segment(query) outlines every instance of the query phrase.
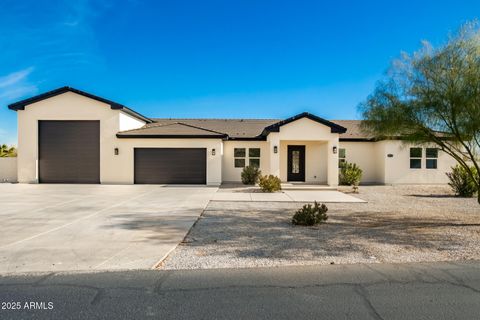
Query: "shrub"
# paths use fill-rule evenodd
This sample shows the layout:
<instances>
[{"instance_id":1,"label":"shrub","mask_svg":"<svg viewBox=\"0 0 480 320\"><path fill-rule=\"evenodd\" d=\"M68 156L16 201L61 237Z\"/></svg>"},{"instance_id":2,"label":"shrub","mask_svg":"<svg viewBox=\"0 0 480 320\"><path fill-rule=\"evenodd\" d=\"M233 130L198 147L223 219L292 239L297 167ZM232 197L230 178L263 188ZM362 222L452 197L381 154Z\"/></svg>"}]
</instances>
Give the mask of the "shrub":
<instances>
[{"instance_id":1,"label":"shrub","mask_svg":"<svg viewBox=\"0 0 480 320\"><path fill-rule=\"evenodd\" d=\"M281 179L273 175L266 175L264 176L260 176L259 181L259 185L262 191L265 192L275 192L281 190Z\"/></svg>"},{"instance_id":2,"label":"shrub","mask_svg":"<svg viewBox=\"0 0 480 320\"><path fill-rule=\"evenodd\" d=\"M343 162L340 167L339 181L341 185L348 185L353 186L354 191L358 191L358 186L361 180L363 171L354 163Z\"/></svg>"},{"instance_id":3,"label":"shrub","mask_svg":"<svg viewBox=\"0 0 480 320\"><path fill-rule=\"evenodd\" d=\"M315 201L313 206L310 204L304 205L301 209L297 210L292 219L292 223L296 225L311 226L318 224L325 223L329 216L325 213L329 210L324 203L320 205Z\"/></svg>"},{"instance_id":4,"label":"shrub","mask_svg":"<svg viewBox=\"0 0 480 320\"><path fill-rule=\"evenodd\" d=\"M242 183L246 185L253 185L257 183L260 175L261 175L261 172L257 166L247 166L242 170L241 177Z\"/></svg>"},{"instance_id":5,"label":"shrub","mask_svg":"<svg viewBox=\"0 0 480 320\"><path fill-rule=\"evenodd\" d=\"M478 192L476 184L467 172L465 168L459 165L454 166L456 167L452 167L452 172L446 174L450 180L449 185L455 193L457 195L463 197L472 197L477 192ZM478 174L475 168L473 166L471 169L474 173L474 174Z\"/></svg>"}]
</instances>

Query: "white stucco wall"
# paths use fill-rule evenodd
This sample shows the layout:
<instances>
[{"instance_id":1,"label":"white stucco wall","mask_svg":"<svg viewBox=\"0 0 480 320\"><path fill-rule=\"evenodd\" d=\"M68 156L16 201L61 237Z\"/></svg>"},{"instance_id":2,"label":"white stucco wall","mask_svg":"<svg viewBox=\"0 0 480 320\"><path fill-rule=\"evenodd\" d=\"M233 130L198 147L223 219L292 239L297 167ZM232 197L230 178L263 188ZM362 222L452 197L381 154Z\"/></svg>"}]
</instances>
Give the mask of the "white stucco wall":
<instances>
[{"instance_id":1,"label":"white stucco wall","mask_svg":"<svg viewBox=\"0 0 480 320\"><path fill-rule=\"evenodd\" d=\"M119 131L122 131L135 129L140 128L145 125L145 122L127 114L123 112L119 112Z\"/></svg>"},{"instance_id":2,"label":"white stucco wall","mask_svg":"<svg viewBox=\"0 0 480 320\"><path fill-rule=\"evenodd\" d=\"M17 158L15 157L1 157L0 160L0 183L5 182L16 182L17 180Z\"/></svg>"},{"instance_id":3,"label":"white stucco wall","mask_svg":"<svg viewBox=\"0 0 480 320\"><path fill-rule=\"evenodd\" d=\"M241 181L241 173L244 168L234 168L234 148L246 148L246 165L248 165L248 148L260 148L260 169L262 172L262 174L270 174L270 154L269 149L270 143L266 141L224 141L224 149L222 165L222 180L225 182L237 182Z\"/></svg>"},{"instance_id":4,"label":"white stucco wall","mask_svg":"<svg viewBox=\"0 0 480 320\"><path fill-rule=\"evenodd\" d=\"M425 149L423 150L422 169L410 169L410 147L423 147L405 144L400 141L385 141L385 184L444 184L448 183L448 179L446 173L451 171L451 167L455 166L456 161L448 155L440 151L438 153L437 169L426 169L425 160ZM388 154L392 154L394 157L387 157Z\"/></svg>"},{"instance_id":5,"label":"white stucco wall","mask_svg":"<svg viewBox=\"0 0 480 320\"><path fill-rule=\"evenodd\" d=\"M406 144L397 140L385 140L376 142L344 142L340 141L340 148L346 148L346 161L358 164L363 171L362 183L395 184L446 184L448 179L445 173L451 171L451 167L456 165L455 160L446 154L440 151L437 162L439 168L435 169L426 169L426 164L425 149L423 150L422 169L410 169L410 147L420 147L425 148L425 146L417 146ZM390 153L394 157L387 157Z\"/></svg>"},{"instance_id":6,"label":"white stucco wall","mask_svg":"<svg viewBox=\"0 0 480 320\"><path fill-rule=\"evenodd\" d=\"M133 184L134 180L134 148L207 148L207 185L219 185L222 181L222 157L223 147L221 139L154 139L150 138L146 139L117 138L114 145L119 148L119 155L113 157L109 164L110 166L109 170L113 173L105 177L102 183L119 184ZM215 156L212 155L212 149L215 149ZM111 153L113 154L113 148Z\"/></svg>"},{"instance_id":7,"label":"white stucco wall","mask_svg":"<svg viewBox=\"0 0 480 320\"><path fill-rule=\"evenodd\" d=\"M363 173L361 183L371 184L375 183L379 183L383 181L384 169L382 152L377 152L379 147L381 150L381 146L374 142L347 142L339 141L339 148L343 148L346 149L346 161L357 164L362 169Z\"/></svg>"}]
</instances>

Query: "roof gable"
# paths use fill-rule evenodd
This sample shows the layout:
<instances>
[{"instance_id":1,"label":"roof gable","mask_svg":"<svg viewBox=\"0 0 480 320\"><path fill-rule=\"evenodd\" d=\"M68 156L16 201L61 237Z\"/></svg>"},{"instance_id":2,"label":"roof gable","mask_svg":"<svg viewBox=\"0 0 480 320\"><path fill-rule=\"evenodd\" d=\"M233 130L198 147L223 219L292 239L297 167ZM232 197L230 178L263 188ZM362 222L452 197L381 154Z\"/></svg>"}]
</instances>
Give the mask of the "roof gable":
<instances>
[{"instance_id":1,"label":"roof gable","mask_svg":"<svg viewBox=\"0 0 480 320\"><path fill-rule=\"evenodd\" d=\"M121 110L126 113L136 118L151 124L152 120L146 117L123 105L107 99L86 92L70 87L66 86L60 88L43 93L36 96L13 103L7 106L9 109L15 111L24 110L26 106L43 100L48 99L67 92L72 92L94 100L96 100L104 103L110 105L111 109L116 110Z\"/></svg>"},{"instance_id":2,"label":"roof gable","mask_svg":"<svg viewBox=\"0 0 480 320\"><path fill-rule=\"evenodd\" d=\"M279 132L281 127L287 124L291 123L300 119L306 118L331 128L331 133L337 133L341 134L346 132L347 129L339 125L322 118L306 112L294 116L286 119L273 124L265 128L262 135L267 135L271 132Z\"/></svg>"}]
</instances>

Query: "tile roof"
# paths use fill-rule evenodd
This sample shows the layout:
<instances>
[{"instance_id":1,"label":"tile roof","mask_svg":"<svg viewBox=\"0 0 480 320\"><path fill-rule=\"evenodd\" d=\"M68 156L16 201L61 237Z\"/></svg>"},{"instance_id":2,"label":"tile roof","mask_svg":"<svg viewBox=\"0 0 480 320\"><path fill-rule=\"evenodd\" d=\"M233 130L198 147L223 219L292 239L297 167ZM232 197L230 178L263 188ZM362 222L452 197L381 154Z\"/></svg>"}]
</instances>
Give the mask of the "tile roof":
<instances>
[{"instance_id":1,"label":"tile roof","mask_svg":"<svg viewBox=\"0 0 480 320\"><path fill-rule=\"evenodd\" d=\"M177 135L187 137L197 135L215 137L221 135L226 135L230 138L237 139L250 139L260 137L265 128L283 120L280 119L188 119L154 118L150 119L154 122L147 124L141 128L132 130L119 132L116 136L123 137L129 136L142 137L150 135L172 136ZM360 124L361 120L332 120L332 122L346 128L346 132L340 135L340 139L361 140L368 140L373 139L360 131Z\"/></svg>"}]
</instances>

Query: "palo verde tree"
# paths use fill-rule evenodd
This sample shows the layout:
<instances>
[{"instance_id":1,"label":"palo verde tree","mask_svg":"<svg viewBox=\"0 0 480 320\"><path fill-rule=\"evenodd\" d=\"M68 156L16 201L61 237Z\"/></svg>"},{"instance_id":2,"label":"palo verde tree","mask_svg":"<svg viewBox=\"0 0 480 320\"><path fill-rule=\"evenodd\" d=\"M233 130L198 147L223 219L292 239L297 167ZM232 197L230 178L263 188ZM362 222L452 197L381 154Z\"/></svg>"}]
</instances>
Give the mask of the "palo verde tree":
<instances>
[{"instance_id":1,"label":"palo verde tree","mask_svg":"<svg viewBox=\"0 0 480 320\"><path fill-rule=\"evenodd\" d=\"M401 57L394 61L382 80L378 82L374 91L359 107L365 120L361 123L364 130L378 137L388 138L401 135L406 142L421 144L435 144L439 149L453 157L466 171L480 190L479 164L480 136L480 30L477 22L471 22L466 24L443 45L435 48L426 41L420 50L411 55L403 53ZM480 192L478 192L478 201L480 204ZM472 171L472 166L477 169Z\"/></svg>"}]
</instances>

